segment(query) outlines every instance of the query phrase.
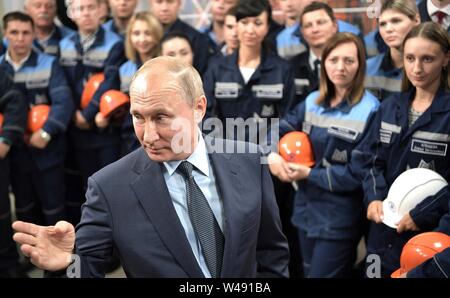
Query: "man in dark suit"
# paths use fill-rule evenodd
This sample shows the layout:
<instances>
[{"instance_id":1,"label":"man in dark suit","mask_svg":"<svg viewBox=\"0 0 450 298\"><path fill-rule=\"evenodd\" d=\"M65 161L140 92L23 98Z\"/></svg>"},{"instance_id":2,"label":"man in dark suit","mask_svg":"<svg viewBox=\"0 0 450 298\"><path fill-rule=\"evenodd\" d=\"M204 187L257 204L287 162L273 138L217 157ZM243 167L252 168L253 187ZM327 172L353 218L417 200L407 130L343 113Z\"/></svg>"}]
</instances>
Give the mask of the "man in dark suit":
<instances>
[{"instance_id":1,"label":"man in dark suit","mask_svg":"<svg viewBox=\"0 0 450 298\"><path fill-rule=\"evenodd\" d=\"M65 270L70 264L71 255L74 250L81 263L81 277L103 277L105 263L111 255L113 247L118 251L124 270L129 277L251 277L260 276L287 277L289 254L286 240L282 232L271 180L267 166L261 163L261 157L255 146L218 139L203 138L197 125L201 122L206 110L206 102L200 77L193 67L183 64L173 57L160 57L147 62L136 74L130 86L131 110L136 134L141 143L142 147L93 175L88 181L87 200L82 209L82 218L75 235L74 227L63 220L50 228L22 222L15 222L12 227L17 231L13 238L22 245L21 249L37 266L50 271ZM195 218L196 213L203 220L209 216L203 214L209 208L210 221L205 229ZM193 202L202 196L207 202L207 208L194 207ZM190 178L182 169L187 165L194 169Z\"/></svg>"}]
</instances>

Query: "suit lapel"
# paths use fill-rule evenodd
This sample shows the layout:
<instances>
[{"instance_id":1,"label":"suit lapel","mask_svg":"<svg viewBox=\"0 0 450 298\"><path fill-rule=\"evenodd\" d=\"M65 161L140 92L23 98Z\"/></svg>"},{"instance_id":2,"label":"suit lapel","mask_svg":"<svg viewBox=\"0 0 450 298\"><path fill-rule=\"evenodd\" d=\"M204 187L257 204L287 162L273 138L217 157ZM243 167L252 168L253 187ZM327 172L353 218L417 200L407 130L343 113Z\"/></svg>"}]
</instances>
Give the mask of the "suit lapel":
<instances>
[{"instance_id":1,"label":"suit lapel","mask_svg":"<svg viewBox=\"0 0 450 298\"><path fill-rule=\"evenodd\" d=\"M189 277L194 277L199 278L204 277L202 272L192 252L192 250L180 221L174 207L168 190L165 183L160 164L152 161L148 157L143 149L142 154L135 165L135 169L139 174L137 179L133 182L131 186L134 190L139 201L156 230L168 249L185 271Z\"/></svg>"},{"instance_id":2,"label":"suit lapel","mask_svg":"<svg viewBox=\"0 0 450 298\"><path fill-rule=\"evenodd\" d=\"M238 226L234 224L239 217L239 209L238 198L240 197L242 190L241 180L244 177L239 177L239 169L240 165L233 159L231 154L223 154L213 153L209 155L214 172L217 187L223 203L224 213L224 228L225 244L222 268L221 277L231 277L232 267L234 263L233 259L236 254L236 249L240 239L239 237L241 233Z\"/></svg>"}]
</instances>

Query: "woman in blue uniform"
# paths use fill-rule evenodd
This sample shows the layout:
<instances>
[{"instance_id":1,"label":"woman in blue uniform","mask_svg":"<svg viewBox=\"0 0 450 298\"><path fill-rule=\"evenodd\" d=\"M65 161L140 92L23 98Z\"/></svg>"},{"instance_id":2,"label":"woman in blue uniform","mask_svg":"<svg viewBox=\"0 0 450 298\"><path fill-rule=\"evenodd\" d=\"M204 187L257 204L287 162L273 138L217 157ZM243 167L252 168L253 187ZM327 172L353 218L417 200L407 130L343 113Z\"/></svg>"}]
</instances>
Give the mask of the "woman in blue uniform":
<instances>
[{"instance_id":1,"label":"woman in blue uniform","mask_svg":"<svg viewBox=\"0 0 450 298\"><path fill-rule=\"evenodd\" d=\"M368 241L368 254L377 254L381 260L381 274L386 277L398 267L402 246L418 231L424 232L435 228L441 216L448 211L448 197L445 189L433 196L427 198L413 209L399 221L397 230L382 224L383 216L382 201L386 198L389 188L397 177L407 169L419 167L433 169L450 182L450 154L448 148L450 144L450 80L448 66L450 58L450 37L444 29L434 23L428 22L417 26L407 35L403 44L404 75L402 85L403 92L392 96L382 103L364 143L364 150L372 159L365 172L368 173L363 182L368 219L372 221Z\"/></svg>"},{"instance_id":2,"label":"woman in blue uniform","mask_svg":"<svg viewBox=\"0 0 450 298\"><path fill-rule=\"evenodd\" d=\"M163 36L163 29L159 22L150 12L143 11L135 14L131 19L127 29L125 40L125 53L128 60L120 66L119 70L120 82L120 86L115 86L115 88L127 94L129 93L129 88L131 80L135 73L143 63L159 55L160 51L160 42ZM124 118L121 130L121 154L125 155L138 148L140 145L135 135L131 116L128 112ZM105 127L109 124L109 119L103 117L99 112L96 116L96 124L100 127Z\"/></svg>"},{"instance_id":3,"label":"woman in blue uniform","mask_svg":"<svg viewBox=\"0 0 450 298\"><path fill-rule=\"evenodd\" d=\"M204 84L205 94L208 100L208 116L216 116L222 121L224 128L227 118L235 119L241 118L249 124L257 126L257 131L266 128L265 124L272 118L276 118L284 115L295 96L295 88L293 74L288 62L278 57L264 46L264 42L269 29L271 17L271 8L268 0L241 0L235 8L239 44L239 48L231 55L217 59L214 64L210 65L204 77ZM249 141L258 142L256 135L246 130L245 139ZM232 139L242 139L234 134L234 129L230 129L225 136Z\"/></svg>"},{"instance_id":4,"label":"woman in blue uniform","mask_svg":"<svg viewBox=\"0 0 450 298\"><path fill-rule=\"evenodd\" d=\"M293 165L283 160L281 156L273 152L268 157L271 172L284 181L299 181L299 188L296 194L294 211L292 221L298 230L301 252L303 259L303 269L306 277L350 277L356 254L356 247L361 237L364 218L361 183L357 175L356 163L350 162L353 158L358 158L359 154L354 150L362 138L368 126L368 122L379 106L378 100L363 88L363 83L366 65L364 46L359 38L349 33L338 33L329 40L323 49L319 89L309 94L305 101L299 104L280 121L280 136L290 131L302 131L308 134L311 142L316 163L312 168L301 165Z\"/></svg>"},{"instance_id":5,"label":"woman in blue uniform","mask_svg":"<svg viewBox=\"0 0 450 298\"><path fill-rule=\"evenodd\" d=\"M381 36L388 47L387 51L371 58L367 62L367 72L365 82L365 87L377 97L381 101L385 99L391 94L395 92L399 92L401 88L402 73L403 61L401 51L402 42L404 38L409 31L420 23L420 19L416 4L412 1L408 0L388 0L383 3L380 11L380 15L378 21L378 25Z\"/></svg>"}]
</instances>

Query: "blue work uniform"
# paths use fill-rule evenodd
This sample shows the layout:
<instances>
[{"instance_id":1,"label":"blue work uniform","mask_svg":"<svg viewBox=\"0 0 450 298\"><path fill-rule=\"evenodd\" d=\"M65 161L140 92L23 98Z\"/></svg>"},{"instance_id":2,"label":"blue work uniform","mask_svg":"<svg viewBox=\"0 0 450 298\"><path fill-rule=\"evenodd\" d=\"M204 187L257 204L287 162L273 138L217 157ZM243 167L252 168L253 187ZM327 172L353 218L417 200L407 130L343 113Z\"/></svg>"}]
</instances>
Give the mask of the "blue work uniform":
<instances>
[{"instance_id":1,"label":"blue work uniform","mask_svg":"<svg viewBox=\"0 0 450 298\"><path fill-rule=\"evenodd\" d=\"M301 53L307 51L308 47L301 33L301 26L298 22L292 26L284 27L277 33L276 38L276 43L277 51L279 56L288 60ZM338 32L348 32L360 37L363 41L363 37L360 29L356 26L341 20L337 20Z\"/></svg>"},{"instance_id":2,"label":"blue work uniform","mask_svg":"<svg viewBox=\"0 0 450 298\"><path fill-rule=\"evenodd\" d=\"M68 177L68 193L67 202L68 206L72 206L73 214L71 221L76 223L79 216L79 207L85 200L84 195L87 185L87 178L101 168L118 159L120 155L120 126L110 125L103 129L97 128L94 123L94 119L99 110L99 102L103 93L117 86L119 78L118 74L119 66L125 61L123 39L116 34L99 26L93 42L84 52L81 42L79 32L63 39L60 43L60 62L64 69L74 94L75 108L80 109L80 100L85 84L92 75L98 73L103 73L105 78L93 96L88 106L81 111L82 115L93 127L87 130L81 130L71 123L68 133L71 151L66 162ZM77 182L77 178L82 180Z\"/></svg>"},{"instance_id":3,"label":"blue work uniform","mask_svg":"<svg viewBox=\"0 0 450 298\"><path fill-rule=\"evenodd\" d=\"M286 113L295 97L295 88L291 66L286 61L272 53L262 50L261 62L247 83L245 83L238 65L238 57L239 51L235 51L232 55L217 59L216 65L211 65L204 77L204 88L208 103L208 116L216 116L221 120L225 129L227 118L241 118L245 121L249 119L255 121L260 129L271 123L270 119L281 117ZM224 137L236 139L236 132L227 130ZM256 142L250 134L246 129L245 140ZM261 124L263 119L268 120L267 123Z\"/></svg>"},{"instance_id":4,"label":"blue work uniform","mask_svg":"<svg viewBox=\"0 0 450 298\"><path fill-rule=\"evenodd\" d=\"M401 91L402 73L402 69L394 67L389 51L370 58L367 61L366 75L364 84L366 89L367 89L381 101L385 100L387 98L392 94Z\"/></svg>"},{"instance_id":5,"label":"blue work uniform","mask_svg":"<svg viewBox=\"0 0 450 298\"><path fill-rule=\"evenodd\" d=\"M102 24L102 27L106 30L108 30L114 33L115 33L124 39L125 39L125 36L126 32L120 32L116 25L115 26L114 19L111 19Z\"/></svg>"},{"instance_id":6,"label":"blue work uniform","mask_svg":"<svg viewBox=\"0 0 450 298\"><path fill-rule=\"evenodd\" d=\"M135 134L134 130L132 117L130 113L127 113L123 121L121 129L121 152L123 156L131 152L140 147L140 144ZM129 90L132 78L142 64L140 61L134 62L130 60L121 65L119 70L120 80L120 90L124 93L129 94Z\"/></svg>"},{"instance_id":7,"label":"blue work uniform","mask_svg":"<svg viewBox=\"0 0 450 298\"><path fill-rule=\"evenodd\" d=\"M304 271L306 277L349 277L356 253L356 247L361 236L364 217L363 193L358 175L360 164L352 161L360 155L355 149L369 128L369 122L379 106L378 100L372 95L366 91L359 103L352 105L345 99L337 107L330 107L328 103L316 104L319 91L314 91L308 97L285 116L280 122L280 137L291 131L302 131L309 135L314 155L315 163L307 179L299 182L299 188L296 194L292 223L298 228L302 256L304 261Z\"/></svg>"},{"instance_id":8,"label":"blue work uniform","mask_svg":"<svg viewBox=\"0 0 450 298\"><path fill-rule=\"evenodd\" d=\"M23 143L12 148L11 155L11 182L16 198L21 201L30 201L33 197L35 202L40 202L46 224L54 224L65 217L64 188L64 171L63 167L66 149L65 132L74 110L72 95L63 70L59 64L56 57L42 53L38 53L32 50L29 57L17 71L6 61L5 56L0 56L0 65L14 80L15 86L24 94L27 105L31 107L35 105L50 105L50 113L42 129L51 136L51 140L43 150ZM33 173L36 165L37 176ZM34 179L35 175L39 179Z\"/></svg>"},{"instance_id":9,"label":"blue work uniform","mask_svg":"<svg viewBox=\"0 0 450 298\"><path fill-rule=\"evenodd\" d=\"M43 42L39 42L38 39L34 39L33 43L33 47L36 51L45 53L51 55L55 56L59 56L59 42L64 38L75 33L76 32L67 27L63 26L59 26L55 25L54 30L50 37L45 41Z\"/></svg>"},{"instance_id":10,"label":"blue work uniform","mask_svg":"<svg viewBox=\"0 0 450 298\"><path fill-rule=\"evenodd\" d=\"M23 97L20 91L14 88L13 81L11 77L0 68L0 113L4 118L3 125L0 126L0 143L12 146L22 139L25 130L27 118L27 106ZM17 247L13 239L13 233L11 225L12 219L9 192L9 172L10 168L9 159L9 153L6 156L0 159L0 277L8 271L18 266L19 259L19 255L17 251ZM19 219L23 219L20 214L15 214ZM22 207L16 203L16 209Z\"/></svg>"},{"instance_id":11,"label":"blue work uniform","mask_svg":"<svg viewBox=\"0 0 450 298\"><path fill-rule=\"evenodd\" d=\"M311 68L309 61L310 57L310 51L306 51L296 56L289 61L294 71L295 84L296 92L296 97L295 106L299 103L303 101L311 92L318 89L319 83L319 77L315 70Z\"/></svg>"},{"instance_id":12,"label":"blue work uniform","mask_svg":"<svg viewBox=\"0 0 450 298\"><path fill-rule=\"evenodd\" d=\"M365 43L367 57L371 57L376 56L387 51L389 49L388 47L382 38L380 34L378 29L370 32L366 35L364 37L364 45Z\"/></svg>"},{"instance_id":13,"label":"blue work uniform","mask_svg":"<svg viewBox=\"0 0 450 298\"><path fill-rule=\"evenodd\" d=\"M435 96L431 106L409 127L408 112L415 94L413 90L393 95L382 103L368 134L363 147L368 157L363 183L366 207L375 200L383 200L387 197L388 191L396 178L407 169L420 167L432 169L449 181L450 177L450 154L448 148L450 144L450 93L440 89ZM367 246L367 254L377 254L381 259L381 275L388 277L392 272L400 267L400 255L404 244L417 233L409 231L398 234L396 230L383 224L371 223ZM443 190L434 195L427 198L410 211L410 216L422 232L436 228L442 215L448 212L448 197Z\"/></svg>"}]
</instances>

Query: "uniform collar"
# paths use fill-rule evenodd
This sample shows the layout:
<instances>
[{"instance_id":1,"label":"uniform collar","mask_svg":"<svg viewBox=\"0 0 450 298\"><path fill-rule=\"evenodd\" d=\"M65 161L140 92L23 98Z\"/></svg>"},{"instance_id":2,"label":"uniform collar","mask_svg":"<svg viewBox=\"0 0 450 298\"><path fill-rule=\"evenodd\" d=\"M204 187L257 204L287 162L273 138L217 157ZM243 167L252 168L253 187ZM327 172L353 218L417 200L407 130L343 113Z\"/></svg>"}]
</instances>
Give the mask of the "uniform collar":
<instances>
[{"instance_id":1,"label":"uniform collar","mask_svg":"<svg viewBox=\"0 0 450 298\"><path fill-rule=\"evenodd\" d=\"M5 61L9 63L14 69L16 71L23 67L28 66L36 66L37 64L37 55L35 51L33 50L31 50L30 54L21 61L20 62L19 64L15 64L10 56L8 51L6 51L5 56ZM18 65L18 67L17 68L13 65Z\"/></svg>"},{"instance_id":2,"label":"uniform collar","mask_svg":"<svg viewBox=\"0 0 450 298\"><path fill-rule=\"evenodd\" d=\"M345 97L337 106L333 107L330 107L329 101L330 102L329 98L324 102L323 107L328 111L334 110L338 110L344 113L348 113L351 111L352 107L351 103L348 97ZM364 94L363 95L364 97Z\"/></svg>"}]
</instances>

